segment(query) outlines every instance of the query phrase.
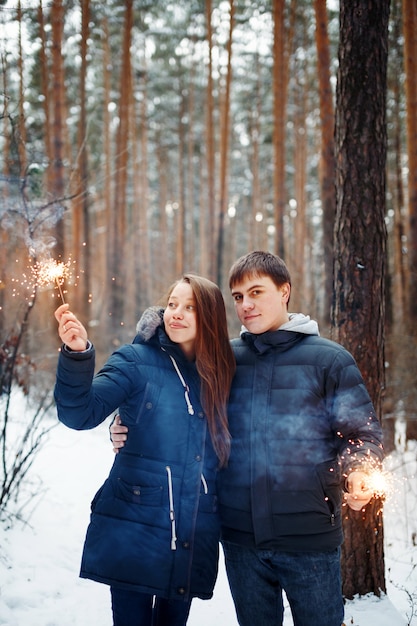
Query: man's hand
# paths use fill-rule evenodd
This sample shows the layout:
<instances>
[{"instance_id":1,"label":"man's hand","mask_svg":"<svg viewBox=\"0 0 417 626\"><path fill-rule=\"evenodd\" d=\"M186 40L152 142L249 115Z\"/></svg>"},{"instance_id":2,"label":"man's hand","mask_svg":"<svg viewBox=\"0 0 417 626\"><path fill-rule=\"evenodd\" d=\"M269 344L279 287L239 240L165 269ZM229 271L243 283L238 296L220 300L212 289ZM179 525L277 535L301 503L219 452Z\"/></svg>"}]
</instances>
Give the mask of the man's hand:
<instances>
[{"instance_id":1,"label":"man's hand","mask_svg":"<svg viewBox=\"0 0 417 626\"><path fill-rule=\"evenodd\" d=\"M81 352L87 349L87 331L74 314L69 311L69 304L65 303L56 309L54 315L58 322L58 333L60 338L65 345L73 351Z\"/></svg>"},{"instance_id":2,"label":"man's hand","mask_svg":"<svg viewBox=\"0 0 417 626\"><path fill-rule=\"evenodd\" d=\"M117 414L114 420L109 429L110 431L110 436L113 446L113 450L116 455L120 448L124 447L127 436L128 430L127 426L122 425L120 416Z\"/></svg>"},{"instance_id":3,"label":"man's hand","mask_svg":"<svg viewBox=\"0 0 417 626\"><path fill-rule=\"evenodd\" d=\"M374 494L372 489L369 484L369 477L366 472L358 471L354 471L349 474L346 480L347 493L343 496L345 501L351 509L358 511L362 510L369 502Z\"/></svg>"}]
</instances>

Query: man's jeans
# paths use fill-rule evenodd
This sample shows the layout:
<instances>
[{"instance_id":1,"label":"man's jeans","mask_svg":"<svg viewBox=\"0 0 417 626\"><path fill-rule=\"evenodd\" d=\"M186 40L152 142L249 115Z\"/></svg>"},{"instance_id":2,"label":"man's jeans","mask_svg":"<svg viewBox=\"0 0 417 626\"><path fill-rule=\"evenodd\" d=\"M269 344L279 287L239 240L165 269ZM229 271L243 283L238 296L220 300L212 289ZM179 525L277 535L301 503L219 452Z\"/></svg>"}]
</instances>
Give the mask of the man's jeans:
<instances>
[{"instance_id":1,"label":"man's jeans","mask_svg":"<svg viewBox=\"0 0 417 626\"><path fill-rule=\"evenodd\" d=\"M146 594L139 593L122 589L111 587L112 606L113 614L113 626L185 626L190 611L191 601L172 600L172 601Z\"/></svg>"},{"instance_id":2,"label":"man's jeans","mask_svg":"<svg viewBox=\"0 0 417 626\"><path fill-rule=\"evenodd\" d=\"M294 626L342 626L344 610L341 586L340 551L295 554L269 550L253 549L223 541L228 578L240 626L282 626L284 612L282 591L284 590L290 605L293 618Z\"/></svg>"}]
</instances>

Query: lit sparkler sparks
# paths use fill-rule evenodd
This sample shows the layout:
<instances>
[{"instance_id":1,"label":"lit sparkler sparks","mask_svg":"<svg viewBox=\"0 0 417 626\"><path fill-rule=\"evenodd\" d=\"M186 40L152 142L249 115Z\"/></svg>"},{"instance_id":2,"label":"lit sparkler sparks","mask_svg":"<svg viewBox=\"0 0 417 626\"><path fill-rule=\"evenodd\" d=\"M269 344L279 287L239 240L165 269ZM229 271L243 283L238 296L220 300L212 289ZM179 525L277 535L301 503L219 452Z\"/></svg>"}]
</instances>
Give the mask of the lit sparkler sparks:
<instances>
[{"instance_id":1,"label":"lit sparkler sparks","mask_svg":"<svg viewBox=\"0 0 417 626\"><path fill-rule=\"evenodd\" d=\"M375 469L368 473L366 484L367 488L373 492L374 496L385 499L391 495L392 495L394 488L394 476L388 471L380 469Z\"/></svg>"},{"instance_id":2,"label":"lit sparkler sparks","mask_svg":"<svg viewBox=\"0 0 417 626\"><path fill-rule=\"evenodd\" d=\"M66 278L67 280L71 275L71 267L73 262L70 260L65 263L61 261L57 261L53 259L47 259L43 261L37 261L31 268L37 286L41 287L45 287L53 283L58 287L62 303L65 303L64 295L62 287Z\"/></svg>"}]
</instances>

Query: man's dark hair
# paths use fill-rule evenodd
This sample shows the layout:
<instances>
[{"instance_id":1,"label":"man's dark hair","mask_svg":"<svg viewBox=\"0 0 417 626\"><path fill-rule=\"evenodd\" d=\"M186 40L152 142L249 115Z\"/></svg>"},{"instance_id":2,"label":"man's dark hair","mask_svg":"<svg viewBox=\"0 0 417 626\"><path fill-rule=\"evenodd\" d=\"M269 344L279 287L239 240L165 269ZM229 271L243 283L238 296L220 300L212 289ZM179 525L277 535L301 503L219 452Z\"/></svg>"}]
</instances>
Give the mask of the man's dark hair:
<instances>
[{"instance_id":1,"label":"man's dark hair","mask_svg":"<svg viewBox=\"0 0 417 626\"><path fill-rule=\"evenodd\" d=\"M284 261L278 256L268 252L262 251L252 251L238 259L232 266L229 273L229 286L231 290L237 284L241 282L249 276L269 276L276 286L279 288L285 283L291 284L291 279L289 271Z\"/></svg>"}]
</instances>

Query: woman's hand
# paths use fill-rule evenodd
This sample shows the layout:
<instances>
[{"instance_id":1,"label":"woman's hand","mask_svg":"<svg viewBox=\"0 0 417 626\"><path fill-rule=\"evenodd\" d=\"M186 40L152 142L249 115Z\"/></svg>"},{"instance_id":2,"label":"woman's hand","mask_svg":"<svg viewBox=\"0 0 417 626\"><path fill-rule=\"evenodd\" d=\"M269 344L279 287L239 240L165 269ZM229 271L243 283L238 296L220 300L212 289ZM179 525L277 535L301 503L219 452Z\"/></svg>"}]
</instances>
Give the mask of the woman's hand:
<instances>
[{"instance_id":1,"label":"woman's hand","mask_svg":"<svg viewBox=\"0 0 417 626\"><path fill-rule=\"evenodd\" d=\"M54 315L58 322L58 334L64 344L73 351L81 352L87 349L87 331L74 314L69 311L69 304L65 303L56 309Z\"/></svg>"},{"instance_id":2,"label":"woman's hand","mask_svg":"<svg viewBox=\"0 0 417 626\"><path fill-rule=\"evenodd\" d=\"M120 448L124 447L127 436L128 429L127 426L122 425L120 416L117 414L114 420L109 429L110 431L110 438L112 442L113 446L113 450L116 455Z\"/></svg>"}]
</instances>

